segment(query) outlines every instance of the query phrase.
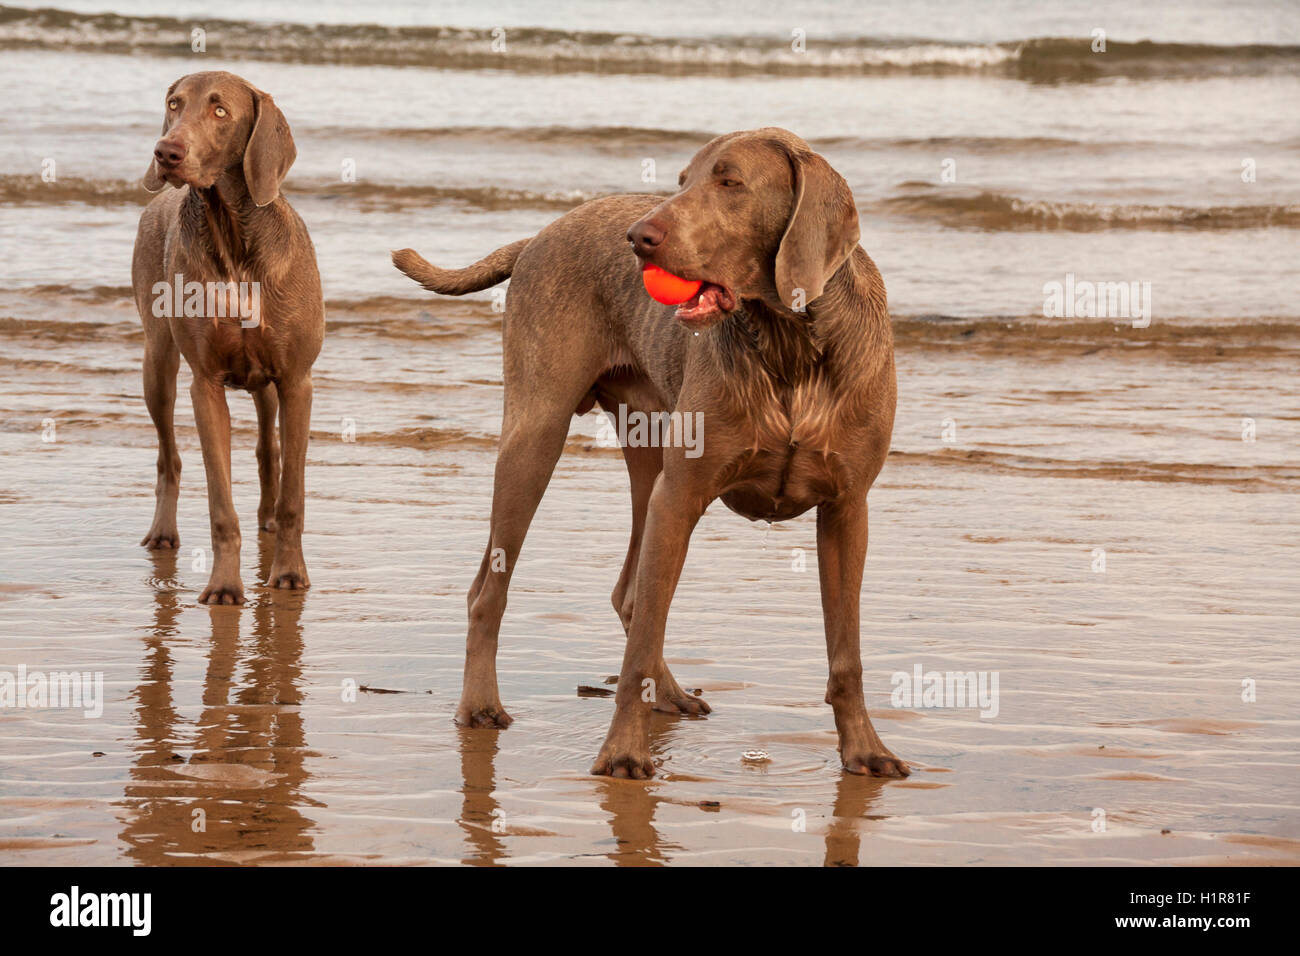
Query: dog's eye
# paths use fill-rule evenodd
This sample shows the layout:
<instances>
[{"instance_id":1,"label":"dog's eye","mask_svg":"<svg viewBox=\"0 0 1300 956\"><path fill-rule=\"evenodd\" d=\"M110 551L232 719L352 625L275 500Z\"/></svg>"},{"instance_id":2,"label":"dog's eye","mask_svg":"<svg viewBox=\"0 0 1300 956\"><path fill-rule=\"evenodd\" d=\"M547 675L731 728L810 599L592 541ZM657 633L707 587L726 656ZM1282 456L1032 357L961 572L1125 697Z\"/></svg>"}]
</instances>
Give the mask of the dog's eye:
<instances>
[{"instance_id":1,"label":"dog's eye","mask_svg":"<svg viewBox=\"0 0 1300 956\"><path fill-rule=\"evenodd\" d=\"M178 101L174 98L173 98L168 101L168 109L173 111L177 109L178 105Z\"/></svg>"},{"instance_id":2,"label":"dog's eye","mask_svg":"<svg viewBox=\"0 0 1300 956\"><path fill-rule=\"evenodd\" d=\"M724 179L719 182L723 187L730 188L740 187L744 184L738 180L732 179Z\"/></svg>"},{"instance_id":3,"label":"dog's eye","mask_svg":"<svg viewBox=\"0 0 1300 956\"><path fill-rule=\"evenodd\" d=\"M227 115L227 111L221 106L217 106L214 111L216 116L220 118L224 118Z\"/></svg>"}]
</instances>

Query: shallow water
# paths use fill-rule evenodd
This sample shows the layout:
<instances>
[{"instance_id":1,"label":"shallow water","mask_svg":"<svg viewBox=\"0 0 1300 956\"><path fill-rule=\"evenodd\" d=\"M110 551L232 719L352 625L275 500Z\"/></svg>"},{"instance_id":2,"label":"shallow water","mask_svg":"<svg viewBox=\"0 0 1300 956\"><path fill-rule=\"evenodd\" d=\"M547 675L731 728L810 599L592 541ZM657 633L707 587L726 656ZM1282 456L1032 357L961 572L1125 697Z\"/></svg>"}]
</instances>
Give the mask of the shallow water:
<instances>
[{"instance_id":1,"label":"shallow water","mask_svg":"<svg viewBox=\"0 0 1300 956\"><path fill-rule=\"evenodd\" d=\"M183 368L175 413L183 460L179 553L145 553L137 544L152 516L155 437L140 395L141 332L127 288L139 190L166 84L195 66L182 41L200 4L130 5L126 22L0 11L0 210L6 235L0 309L0 669L103 673L103 716L62 709L0 708L0 862L45 864L290 862L475 863L1300 863L1300 666L1297 662L1300 402L1294 386L1300 315L1292 292L1300 200L1296 15L1290 6L1190 4L1148 15L1122 4L1096 8L1116 43L1162 43L1087 74L1076 51L1023 40L1087 36L1093 20L1009 1L951 12L946 4L883 5L868 22L834 2L799 8L818 60L788 60L788 3L661 15L639 4L389 6L380 25L301 34L257 20L349 24L349 5L229 4L203 66L232 68L273 92L293 125L300 155L285 191L311 228L324 280L330 329L317 366L304 547L314 586L304 595L261 589L270 556L252 531L257 492L251 401L233 392L235 500L244 524L244 609L198 606L209 542L201 462ZM892 455L871 496L871 541L861 608L868 703L883 739L917 771L903 782L841 774L826 687L813 518L752 525L715 504L698 527L668 624L667 655L679 682L710 700L708 719L654 717L658 779L643 783L587 777L613 708L600 689L622 659L622 630L609 603L631 525L625 470L616 452L595 446L595 417L578 418L515 573L498 662L510 730L462 732L450 720L459 695L467 589L483 553L501 398L499 319L483 294L461 302L426 296L388 266L387 249L413 244L434 261L460 264L541 227L584 199L614 191L670 191L680 165L716 131L771 123L801 131L847 176L862 212L863 243L886 277L897 338L899 405ZM1153 321L1043 318L1043 284L1065 276L1153 282ZM894 706L891 677L915 670L997 673L997 710ZM480 43L499 21L514 31L517 60L484 61ZM609 33L655 38L613 54ZM1242 156L1258 160L1258 181L1240 181ZM357 161L358 182L338 182L342 159ZM938 180L945 157L957 157L957 183ZM641 182L644 158L656 158L658 181ZM402 27L447 27L436 42ZM58 159L55 183L38 176L48 156Z\"/></svg>"},{"instance_id":2,"label":"shallow water","mask_svg":"<svg viewBox=\"0 0 1300 956\"><path fill-rule=\"evenodd\" d=\"M629 516L625 472L615 453L592 447L593 418L579 419L526 545L502 631L501 694L517 720L508 732L458 732L449 719L459 692L466 589L482 553L493 452L464 434L491 421L499 402L498 347L490 311L481 307L476 332L448 347L335 326L319 363L305 545L314 585L305 596L252 588L247 608L202 608L192 550L209 546L198 451L183 380L177 416L184 459L180 554L145 554L136 544L151 516L152 429L136 396L133 341L60 342L80 371L40 364L31 334L3 338L5 588L0 594L0 668L103 671L107 704L100 720L65 711L8 710L0 724L0 812L6 860L47 863L244 861L527 862L1297 862L1296 662L1296 399L1260 384L1286 375L1283 358L1042 352L1032 361L900 338L901 411L893 455L872 495L872 537L863 601L868 698L883 737L919 771L901 783L850 778L839 773L825 678L811 517L766 528L714 507L698 528L669 623L668 659L684 686L701 688L715 709L707 719L655 717L655 750L663 776L648 784L585 777L612 710L610 699L576 695L617 671L623 641L607 597L621 565ZM923 670L999 672L999 710L893 708L890 674ZM245 520L245 584L268 568L248 527L257 503L251 403L234 394L236 501ZM1233 404L1251 391L1276 417L1243 444ZM1160 397L1149 405L1122 383L1141 378ZM57 418L56 442L41 442L41 418ZM1241 680L1257 680L1257 702L1241 702ZM356 417L357 441L341 440L342 418ZM941 441L942 418L957 422L956 442ZM769 764L742 762L751 749L767 750ZM1093 571L1095 547L1106 549L1105 573ZM1105 810L1106 833L1092 831L1095 808ZM193 832L194 811L205 811L207 832ZM344 700L344 681L368 688Z\"/></svg>"}]
</instances>

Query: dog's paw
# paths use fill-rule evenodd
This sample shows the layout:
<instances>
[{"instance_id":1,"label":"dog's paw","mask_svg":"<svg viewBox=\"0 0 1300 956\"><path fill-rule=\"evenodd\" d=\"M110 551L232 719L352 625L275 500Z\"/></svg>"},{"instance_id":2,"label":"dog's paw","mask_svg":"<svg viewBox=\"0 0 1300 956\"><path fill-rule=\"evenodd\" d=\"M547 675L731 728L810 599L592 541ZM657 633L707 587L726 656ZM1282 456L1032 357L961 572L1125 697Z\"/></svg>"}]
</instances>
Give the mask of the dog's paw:
<instances>
[{"instance_id":1,"label":"dog's paw","mask_svg":"<svg viewBox=\"0 0 1300 956\"><path fill-rule=\"evenodd\" d=\"M241 582L236 581L232 584L221 585L210 582L199 598L199 603L211 606L224 605L243 605L246 601Z\"/></svg>"},{"instance_id":2,"label":"dog's paw","mask_svg":"<svg viewBox=\"0 0 1300 956\"><path fill-rule=\"evenodd\" d=\"M674 678L666 663L661 659L657 674L657 692L652 701L652 708L657 712L695 716L702 716L711 713L711 707L700 697L684 690Z\"/></svg>"},{"instance_id":3,"label":"dog's paw","mask_svg":"<svg viewBox=\"0 0 1300 956\"><path fill-rule=\"evenodd\" d=\"M463 702L459 705L453 720L460 727L484 729L507 729L514 719L506 712L502 704L498 701L486 704L472 704Z\"/></svg>"},{"instance_id":4,"label":"dog's paw","mask_svg":"<svg viewBox=\"0 0 1300 956\"><path fill-rule=\"evenodd\" d=\"M700 697L682 691L680 694L660 697L653 703L653 709L659 712L667 713L684 714L692 716L703 716L711 713L711 707Z\"/></svg>"},{"instance_id":5,"label":"dog's paw","mask_svg":"<svg viewBox=\"0 0 1300 956\"><path fill-rule=\"evenodd\" d=\"M902 778L911 775L911 770L908 764L882 747L877 751L869 751L865 749L843 752L843 769L850 773L869 776Z\"/></svg>"},{"instance_id":6,"label":"dog's paw","mask_svg":"<svg viewBox=\"0 0 1300 956\"><path fill-rule=\"evenodd\" d=\"M302 590L310 587L310 583L305 566L300 563L296 565L274 562L266 582L268 587L287 590Z\"/></svg>"},{"instance_id":7,"label":"dog's paw","mask_svg":"<svg viewBox=\"0 0 1300 956\"><path fill-rule=\"evenodd\" d=\"M149 550L175 550L179 548L179 533L174 529L151 529L139 543Z\"/></svg>"},{"instance_id":8,"label":"dog's paw","mask_svg":"<svg viewBox=\"0 0 1300 956\"><path fill-rule=\"evenodd\" d=\"M590 772L594 775L628 779L647 780L655 776L655 767L647 748L624 748L607 742L602 748Z\"/></svg>"}]
</instances>

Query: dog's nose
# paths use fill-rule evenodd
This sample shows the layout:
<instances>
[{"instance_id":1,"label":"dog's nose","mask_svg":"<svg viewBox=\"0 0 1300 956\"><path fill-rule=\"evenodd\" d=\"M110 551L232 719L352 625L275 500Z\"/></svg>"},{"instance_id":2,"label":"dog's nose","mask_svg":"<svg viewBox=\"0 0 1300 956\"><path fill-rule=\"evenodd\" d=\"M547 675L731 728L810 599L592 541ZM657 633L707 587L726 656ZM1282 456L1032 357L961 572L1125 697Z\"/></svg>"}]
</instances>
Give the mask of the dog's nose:
<instances>
[{"instance_id":1,"label":"dog's nose","mask_svg":"<svg viewBox=\"0 0 1300 956\"><path fill-rule=\"evenodd\" d=\"M185 157L187 153L187 147L182 143L165 140L159 140L153 154L158 162L169 165L179 164Z\"/></svg>"},{"instance_id":2,"label":"dog's nose","mask_svg":"<svg viewBox=\"0 0 1300 956\"><path fill-rule=\"evenodd\" d=\"M666 230L652 220L641 220L634 224L627 232L627 239L632 245L637 255L644 257L651 255L662 242L666 236Z\"/></svg>"}]
</instances>

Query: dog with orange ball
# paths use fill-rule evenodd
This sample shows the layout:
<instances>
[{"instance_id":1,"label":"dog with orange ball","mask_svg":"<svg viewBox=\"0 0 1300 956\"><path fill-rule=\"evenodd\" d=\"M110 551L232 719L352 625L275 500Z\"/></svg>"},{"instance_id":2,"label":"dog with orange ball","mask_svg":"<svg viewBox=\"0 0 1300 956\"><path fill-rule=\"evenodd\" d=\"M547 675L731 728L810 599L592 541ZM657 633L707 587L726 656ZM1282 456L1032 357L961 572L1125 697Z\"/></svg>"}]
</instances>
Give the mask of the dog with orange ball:
<instances>
[{"instance_id":1,"label":"dog with orange ball","mask_svg":"<svg viewBox=\"0 0 1300 956\"><path fill-rule=\"evenodd\" d=\"M868 525L866 495L888 456L897 396L891 326L883 279L860 243L859 217L848 182L803 140L785 129L764 128L723 134L698 151L683 171L675 195L609 195L581 205L530 237L514 241L463 269L441 269L407 248L393 253L394 266L432 292L460 295L512 279L502 327L504 401L489 537L480 570L471 588L464 684L455 719L461 726L501 729L511 725L496 680L496 653L510 575L497 572L499 554L511 569L570 432L570 418L594 407L680 419L683 440L622 442L632 496L634 532L612 600L627 636L609 731L590 770L594 774L647 780L658 771L651 712L704 716L712 708L677 682L664 659L667 616L697 522L715 499L749 521L787 521L814 509L830 678L825 698L834 710L840 762L849 773L902 778L911 768L884 745L868 717L863 692L859 621ZM685 421L708 422L708 440L689 446L683 437ZM751 749L741 759L758 764L768 756Z\"/></svg>"}]
</instances>

